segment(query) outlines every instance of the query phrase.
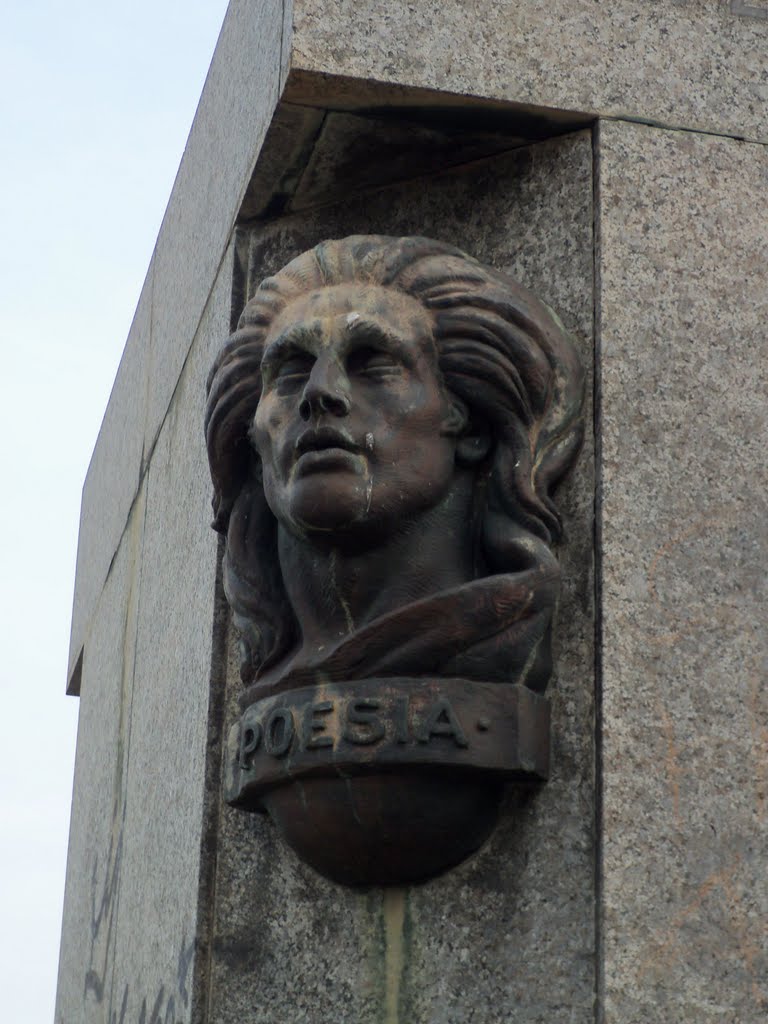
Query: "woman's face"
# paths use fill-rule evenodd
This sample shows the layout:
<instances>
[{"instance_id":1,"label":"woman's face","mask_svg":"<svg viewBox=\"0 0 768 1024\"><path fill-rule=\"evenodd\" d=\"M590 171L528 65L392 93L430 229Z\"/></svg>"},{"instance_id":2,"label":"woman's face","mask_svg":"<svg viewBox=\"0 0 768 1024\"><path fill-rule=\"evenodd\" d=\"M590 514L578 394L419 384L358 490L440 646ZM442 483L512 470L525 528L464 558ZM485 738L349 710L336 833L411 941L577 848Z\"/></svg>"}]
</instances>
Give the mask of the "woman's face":
<instances>
[{"instance_id":1,"label":"woman's face","mask_svg":"<svg viewBox=\"0 0 768 1024\"><path fill-rule=\"evenodd\" d=\"M392 289L357 284L320 288L291 302L274 321L266 337L262 366L262 393L249 435L262 460L265 498L279 521L294 533L371 529L382 536L430 508L444 497L453 478L459 415L445 393L438 370L430 315L418 301Z\"/></svg>"}]
</instances>

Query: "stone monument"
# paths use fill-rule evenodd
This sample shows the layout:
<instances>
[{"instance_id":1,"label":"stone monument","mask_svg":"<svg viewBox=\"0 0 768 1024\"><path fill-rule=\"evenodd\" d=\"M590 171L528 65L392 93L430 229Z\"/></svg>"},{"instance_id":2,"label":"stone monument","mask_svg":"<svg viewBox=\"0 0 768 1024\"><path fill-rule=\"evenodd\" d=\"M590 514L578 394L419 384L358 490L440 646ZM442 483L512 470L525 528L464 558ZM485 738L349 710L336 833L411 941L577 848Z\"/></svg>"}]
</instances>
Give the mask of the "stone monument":
<instances>
[{"instance_id":1,"label":"stone monument","mask_svg":"<svg viewBox=\"0 0 768 1024\"><path fill-rule=\"evenodd\" d=\"M210 377L206 433L214 491L214 527L227 535L222 580L240 640L245 713L232 728L227 787L232 804L268 811L298 853L334 879L368 885L422 880L468 856L486 838L495 820L503 780L530 782L548 775L549 703L541 696L551 673L551 635L560 575L549 545L560 536L560 522L550 493L571 463L582 439L583 374L573 347L553 314L524 288L454 248L422 237L356 236L322 243L261 284L242 312L237 331L218 355Z\"/></svg>"},{"instance_id":2,"label":"stone monument","mask_svg":"<svg viewBox=\"0 0 768 1024\"><path fill-rule=\"evenodd\" d=\"M765 691L767 230L760 199L768 183L768 121L764 79L768 10L762 2L537 0L525 5L428 0L386 6L365 0L235 0L230 4L84 486L67 689L81 702L56 1023L495 1024L757 1024L768 1013L768 698ZM210 528L211 483L218 540Z\"/></svg>"}]
</instances>

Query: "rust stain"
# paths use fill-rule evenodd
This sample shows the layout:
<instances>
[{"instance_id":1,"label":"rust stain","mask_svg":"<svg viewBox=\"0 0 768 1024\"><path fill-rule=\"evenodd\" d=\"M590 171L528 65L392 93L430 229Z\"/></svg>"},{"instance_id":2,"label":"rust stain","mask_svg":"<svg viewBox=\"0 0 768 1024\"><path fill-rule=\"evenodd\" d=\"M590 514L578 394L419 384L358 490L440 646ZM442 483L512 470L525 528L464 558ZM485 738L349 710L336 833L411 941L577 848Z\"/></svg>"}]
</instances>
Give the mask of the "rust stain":
<instances>
[{"instance_id":1,"label":"rust stain","mask_svg":"<svg viewBox=\"0 0 768 1024\"><path fill-rule=\"evenodd\" d=\"M665 633L646 636L647 644L657 649L672 649L687 637L693 636L704 630L735 628L742 636L748 632L754 650L760 643L755 630L746 623L739 609L722 603L707 610L707 614L685 617L667 604L659 595L657 581L662 566L675 549L688 540L704 535L714 527L726 522L731 510L723 508L693 523L660 546L652 558L648 572L647 589L650 600L662 615L668 628ZM760 823L765 823L768 812L768 726L763 705L762 674L756 657L745 668L746 695L745 704L748 715L753 749L752 763L755 792L755 810ZM680 808L681 752L676 741L673 721L667 709L666 696L659 681L656 705L666 743L665 769L670 791L675 822L680 825Z\"/></svg>"},{"instance_id":2,"label":"rust stain","mask_svg":"<svg viewBox=\"0 0 768 1024\"><path fill-rule=\"evenodd\" d=\"M721 900L727 923L736 941L736 951L743 962L750 981L750 994L757 1008L764 1011L768 1006L768 991L761 987L755 964L761 955L766 935L766 923L761 921L762 940L753 935L749 919L743 905L743 885L739 885L736 876L742 864L742 857L737 854L727 867L710 875L698 888L695 895L674 918L667 929L649 942L652 949L641 963L637 974L638 982L642 981L650 970L660 965L669 966L672 961L684 959L690 948L679 933L685 922L699 911L707 897Z\"/></svg>"},{"instance_id":3,"label":"rust stain","mask_svg":"<svg viewBox=\"0 0 768 1024\"><path fill-rule=\"evenodd\" d=\"M684 530L672 537L659 548L653 557L648 572L648 592L652 600L659 608L663 607L663 603L659 597L655 582L660 564L671 552L685 541L704 533L707 527L713 523L718 521L717 517L710 516L690 525Z\"/></svg>"},{"instance_id":4,"label":"rust stain","mask_svg":"<svg viewBox=\"0 0 768 1024\"><path fill-rule=\"evenodd\" d=\"M699 519L662 544L651 558L647 579L647 595L653 607L659 614L658 629L646 629L641 635L653 654L664 656L679 645L718 631L726 643L737 642L736 653L745 649L753 654L742 658L737 677L722 682L723 687L738 687L745 720L742 756L748 759L750 779L744 784L758 824L764 824L768 815L768 710L758 630L735 604L726 600L717 602L709 591L700 595L701 603L677 605L659 593L661 575L681 545L697 537L707 536L728 525L733 510L724 508ZM763 884L759 869L735 852L724 867L712 872L696 889L691 899L671 914L666 925L662 925L645 944L638 961L637 980L641 983L651 970L669 974L674 963L689 963L693 953L690 930L683 927L698 915L704 905L722 915L720 938L726 952L742 962L747 980L744 995L752 1001L761 1019L768 1008L768 980L763 974L768 922L752 914L748 901L756 885ZM672 712L673 691L666 689L660 673L652 671L655 709L659 726L659 736L665 747L663 757L664 777L670 793L671 812L679 834L683 831L685 811L683 782L688 771L686 734ZM618 614L615 625L638 633L637 620L626 614ZM702 940L693 939L694 947Z\"/></svg>"},{"instance_id":5,"label":"rust stain","mask_svg":"<svg viewBox=\"0 0 768 1024\"><path fill-rule=\"evenodd\" d=\"M661 937L661 929L657 934L658 938L650 940L649 945L655 945L655 950L647 955L642 961L638 970L638 981L643 980L648 971L662 961L668 962L671 956L678 960L683 953L679 946L680 940L679 932L686 920L701 908L702 904L709 894L723 883L723 879L733 875L740 860L737 856L735 863L727 868L711 874L698 888L695 895L674 918Z\"/></svg>"},{"instance_id":6,"label":"rust stain","mask_svg":"<svg viewBox=\"0 0 768 1024\"><path fill-rule=\"evenodd\" d=\"M405 889L392 887L384 890L383 905L383 912L385 932L385 1004L384 1024L400 1024L400 995L402 978L405 964L404 947L405 903L406 896Z\"/></svg>"},{"instance_id":7,"label":"rust stain","mask_svg":"<svg viewBox=\"0 0 768 1024\"><path fill-rule=\"evenodd\" d=\"M750 937L749 926L741 900L741 895L737 892L735 884L730 878L724 878L722 884L729 911L729 921L736 936L738 949L750 978L750 986L751 992L757 1006L762 1007L768 1007L768 998L759 986L754 964L755 960L760 954L760 949Z\"/></svg>"},{"instance_id":8,"label":"rust stain","mask_svg":"<svg viewBox=\"0 0 768 1024\"><path fill-rule=\"evenodd\" d=\"M657 698L658 708L666 741L666 754L665 763L666 777L668 781L672 799L672 807L674 820L679 829L681 825L680 810L680 788L681 770L679 758L679 750L676 742L673 723L662 694L660 684L657 683Z\"/></svg>"},{"instance_id":9,"label":"rust stain","mask_svg":"<svg viewBox=\"0 0 768 1024\"><path fill-rule=\"evenodd\" d=\"M657 549L651 560L648 571L647 588L648 594L656 609L662 613L668 628L666 633L648 638L650 643L662 646L671 646L700 629L712 630L713 625L737 627L742 632L744 628L744 620L740 610L729 606L725 603L707 609L707 613L691 617L682 615L662 599L658 593L657 582L661 567L674 550L687 541L704 535L714 527L722 525L733 512L727 508L722 508L718 513L709 515L692 524L672 537Z\"/></svg>"}]
</instances>

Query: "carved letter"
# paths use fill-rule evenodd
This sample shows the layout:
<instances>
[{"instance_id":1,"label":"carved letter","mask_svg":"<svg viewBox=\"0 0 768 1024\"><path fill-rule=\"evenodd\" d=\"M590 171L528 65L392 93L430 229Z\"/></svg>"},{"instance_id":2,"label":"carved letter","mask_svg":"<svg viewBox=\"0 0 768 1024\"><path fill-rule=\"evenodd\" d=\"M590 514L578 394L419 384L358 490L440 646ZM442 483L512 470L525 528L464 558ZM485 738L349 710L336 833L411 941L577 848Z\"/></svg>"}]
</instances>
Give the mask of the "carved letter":
<instances>
[{"instance_id":1,"label":"carved letter","mask_svg":"<svg viewBox=\"0 0 768 1024\"><path fill-rule=\"evenodd\" d=\"M420 743L428 743L432 736L452 736L457 747L468 748L468 742L459 722L448 700L444 698L438 698L430 708L418 732L417 738Z\"/></svg>"},{"instance_id":2,"label":"carved letter","mask_svg":"<svg viewBox=\"0 0 768 1024\"><path fill-rule=\"evenodd\" d=\"M264 730L264 744L266 752L275 757L282 757L289 751L294 734L294 725L292 713L289 709L279 707L272 710L267 719Z\"/></svg>"},{"instance_id":3,"label":"carved letter","mask_svg":"<svg viewBox=\"0 0 768 1024\"><path fill-rule=\"evenodd\" d=\"M333 746L333 739L329 734L319 735L313 735L317 733L323 734L326 726L324 721L318 720L316 716L326 715L333 710L333 703L329 701L322 701L308 705L305 710L303 724L303 744L305 750Z\"/></svg>"},{"instance_id":4,"label":"carved letter","mask_svg":"<svg viewBox=\"0 0 768 1024\"><path fill-rule=\"evenodd\" d=\"M248 757L257 750L261 740L262 729L260 723L255 721L242 724L240 736L240 766L246 770L249 768Z\"/></svg>"},{"instance_id":5,"label":"carved letter","mask_svg":"<svg viewBox=\"0 0 768 1024\"><path fill-rule=\"evenodd\" d=\"M409 699L406 697L396 699L395 706L395 739L398 744L404 744L408 742L409 738L408 725L409 727Z\"/></svg>"},{"instance_id":6,"label":"carved letter","mask_svg":"<svg viewBox=\"0 0 768 1024\"><path fill-rule=\"evenodd\" d=\"M375 713L380 708L381 703L378 699L368 698L358 698L348 702L346 716L346 724L343 731L343 738L349 742L360 745L372 744L382 739L385 734L385 726ZM349 728L353 725L359 725L367 727L361 730Z\"/></svg>"}]
</instances>

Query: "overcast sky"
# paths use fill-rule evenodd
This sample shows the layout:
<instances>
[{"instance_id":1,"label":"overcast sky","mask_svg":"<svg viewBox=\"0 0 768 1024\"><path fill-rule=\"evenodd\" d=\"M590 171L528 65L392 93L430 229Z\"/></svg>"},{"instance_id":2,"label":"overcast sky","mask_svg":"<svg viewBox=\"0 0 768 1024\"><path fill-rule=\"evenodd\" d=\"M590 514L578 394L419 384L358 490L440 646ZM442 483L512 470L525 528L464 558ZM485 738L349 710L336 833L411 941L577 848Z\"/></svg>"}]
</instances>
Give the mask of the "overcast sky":
<instances>
[{"instance_id":1,"label":"overcast sky","mask_svg":"<svg viewBox=\"0 0 768 1024\"><path fill-rule=\"evenodd\" d=\"M81 488L120 357L227 4L224 0L132 0L129 5L78 0L5 0L0 37L0 331L2 398L0 405L0 684L0 984L3 1020L15 1024L50 1024L53 1020L78 703L64 694Z\"/></svg>"}]
</instances>

